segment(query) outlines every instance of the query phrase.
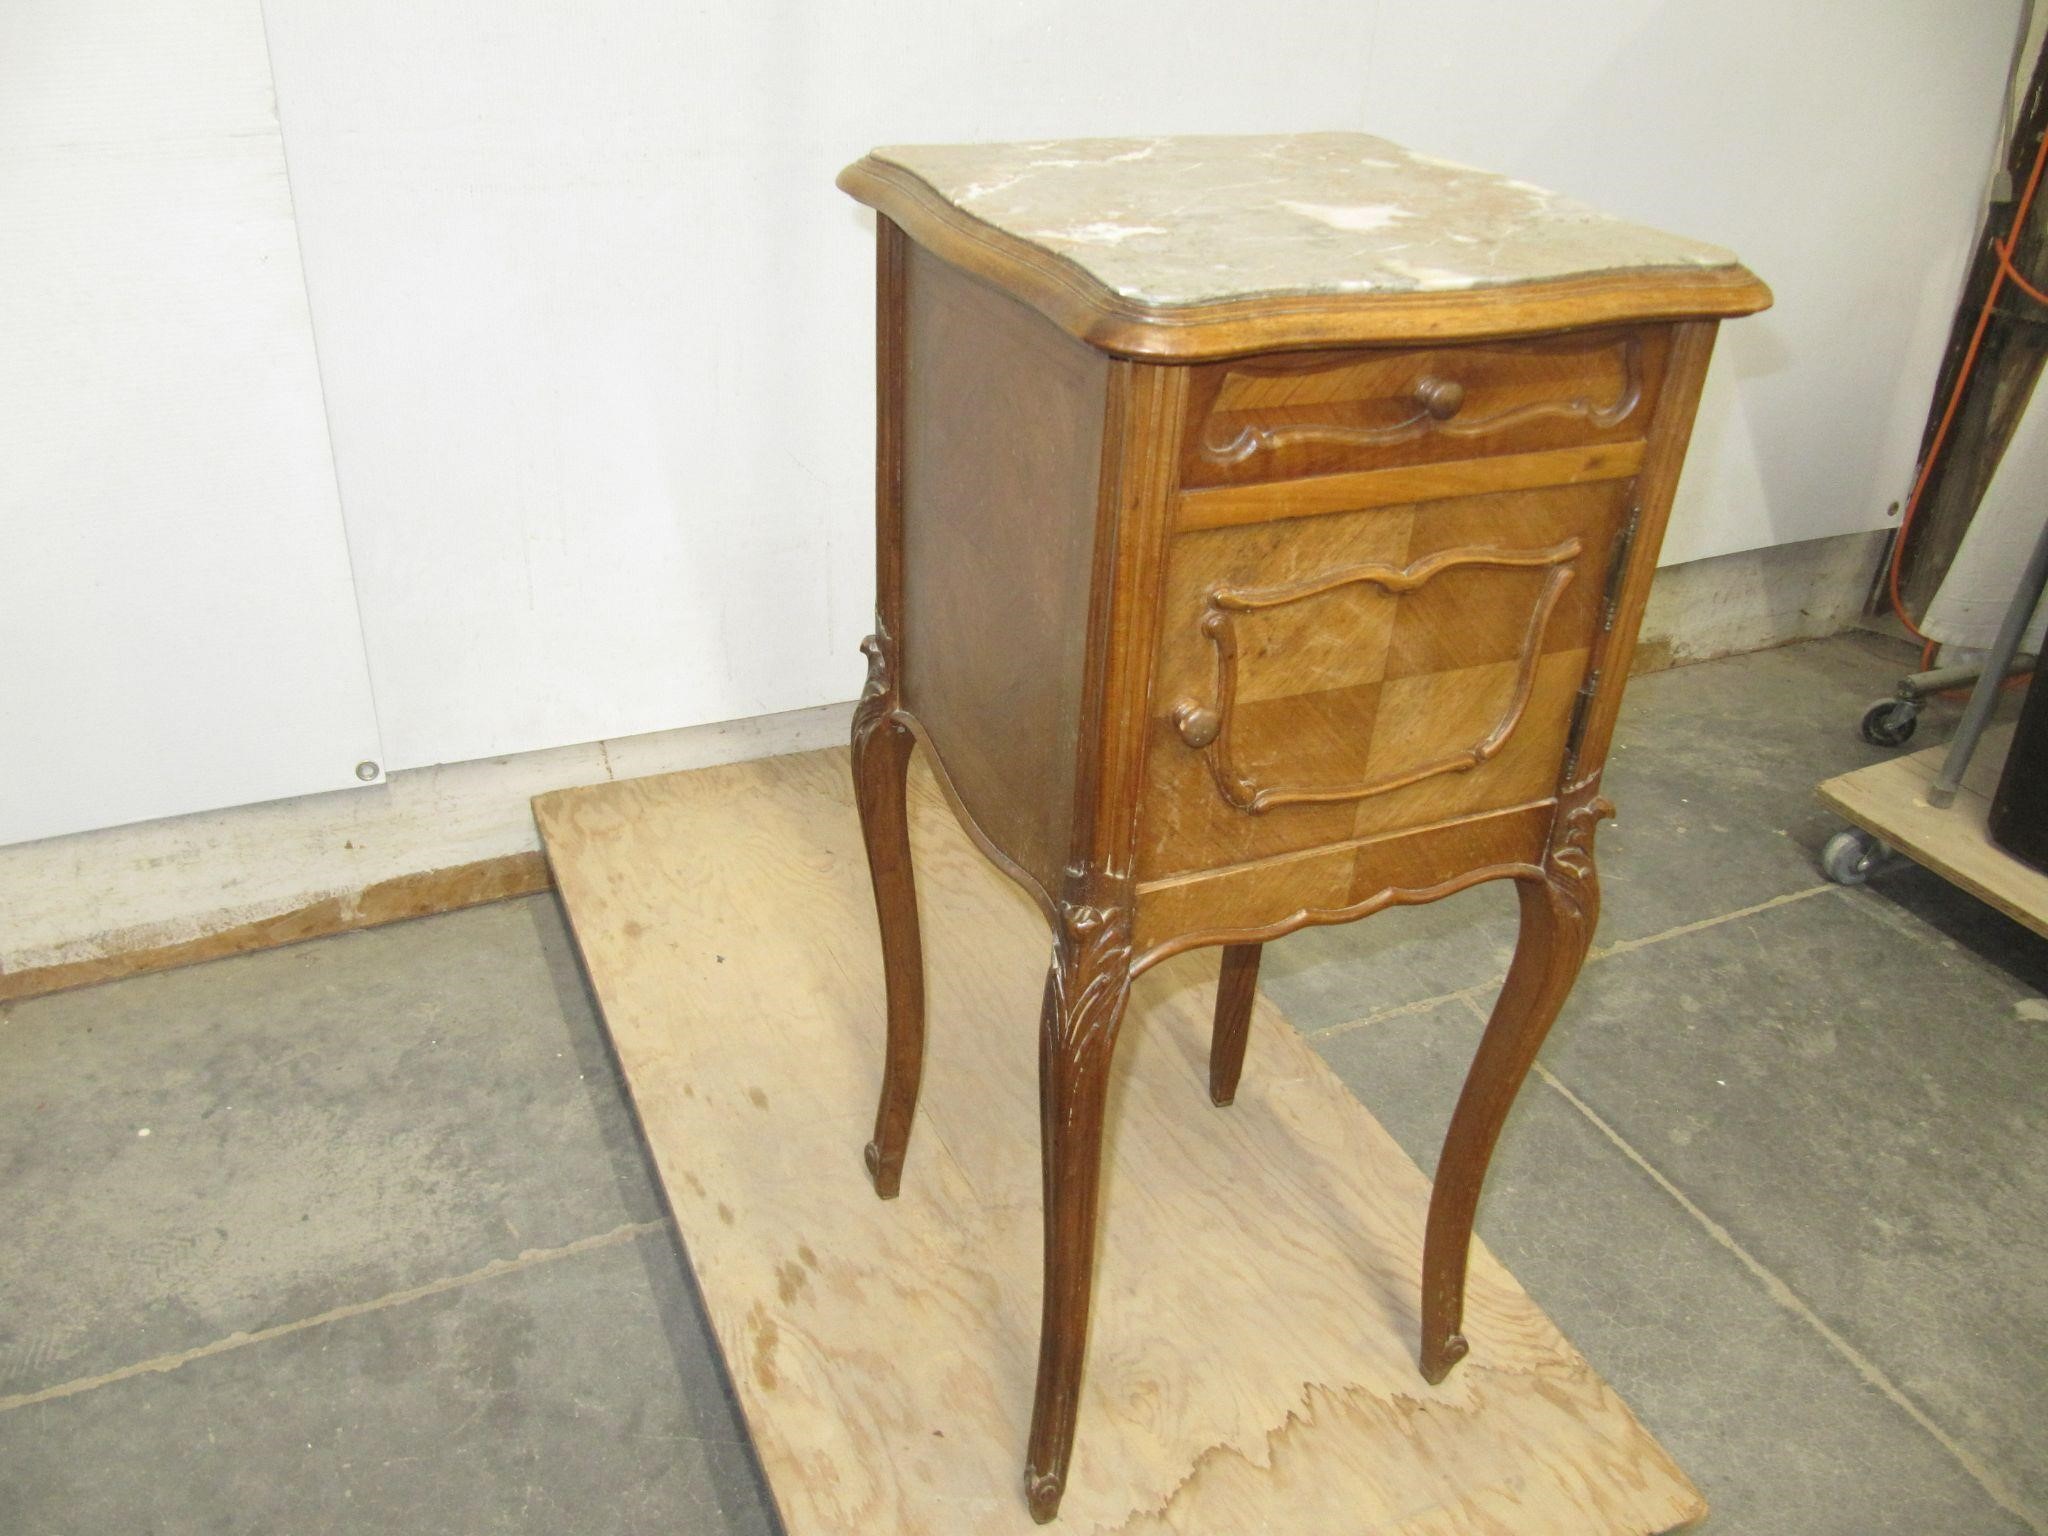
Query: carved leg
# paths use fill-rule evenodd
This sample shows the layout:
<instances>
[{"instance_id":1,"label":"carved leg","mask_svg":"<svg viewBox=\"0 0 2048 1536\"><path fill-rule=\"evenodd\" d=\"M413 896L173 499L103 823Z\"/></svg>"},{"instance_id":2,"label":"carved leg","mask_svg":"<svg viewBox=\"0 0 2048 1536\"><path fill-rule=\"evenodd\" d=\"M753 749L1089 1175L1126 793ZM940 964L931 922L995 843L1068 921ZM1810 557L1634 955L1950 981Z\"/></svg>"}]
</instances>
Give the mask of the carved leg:
<instances>
[{"instance_id":1,"label":"carved leg","mask_svg":"<svg viewBox=\"0 0 2048 1536\"><path fill-rule=\"evenodd\" d=\"M1038 1375L1026 1467L1026 1491L1031 1514L1040 1524L1052 1520L1061 1501L1074 1438L1090 1306L1104 1108L1110 1064L1130 984L1130 916L1127 910L1070 905L1064 908L1041 1018L1041 1118L1045 1234L1043 1312Z\"/></svg>"},{"instance_id":2,"label":"carved leg","mask_svg":"<svg viewBox=\"0 0 2048 1536\"><path fill-rule=\"evenodd\" d=\"M1210 1097L1216 1106L1232 1104L1241 1075L1262 949L1260 943L1224 946L1215 1010L1210 1065Z\"/></svg>"},{"instance_id":3,"label":"carved leg","mask_svg":"<svg viewBox=\"0 0 2048 1536\"><path fill-rule=\"evenodd\" d=\"M1590 846L1592 824L1612 807L1591 796L1559 817L1563 839L1554 847L1542 876L1519 881L1520 929L1515 956L1456 1105L1439 1162L1427 1218L1422 1288L1421 1373L1431 1383L1441 1382L1470 1347L1461 1330L1469 1250L1476 1207L1492 1152L1510 1107L1581 967L1598 915L1599 895Z\"/></svg>"},{"instance_id":4,"label":"carved leg","mask_svg":"<svg viewBox=\"0 0 2048 1536\"><path fill-rule=\"evenodd\" d=\"M887 1015L886 1056L874 1137L865 1149L865 1162L879 1197L896 1197L920 1083L924 1034L923 976L920 935L907 823L907 773L914 737L895 713L886 634L863 642L870 664L869 682L855 713L852 734L852 772L875 898L883 948Z\"/></svg>"}]
</instances>

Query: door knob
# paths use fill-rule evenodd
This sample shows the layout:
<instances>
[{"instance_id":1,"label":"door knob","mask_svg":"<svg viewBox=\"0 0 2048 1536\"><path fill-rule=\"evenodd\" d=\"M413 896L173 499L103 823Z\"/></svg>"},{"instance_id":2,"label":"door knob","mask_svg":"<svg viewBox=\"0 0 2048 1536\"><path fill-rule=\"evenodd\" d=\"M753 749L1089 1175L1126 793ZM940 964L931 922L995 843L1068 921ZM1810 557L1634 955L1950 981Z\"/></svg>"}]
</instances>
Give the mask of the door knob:
<instances>
[{"instance_id":1,"label":"door knob","mask_svg":"<svg viewBox=\"0 0 2048 1536\"><path fill-rule=\"evenodd\" d=\"M1461 408L1465 395L1465 387L1457 381L1432 375L1426 375L1415 384L1411 397L1419 408L1436 420L1447 420Z\"/></svg>"},{"instance_id":2,"label":"door knob","mask_svg":"<svg viewBox=\"0 0 2048 1536\"><path fill-rule=\"evenodd\" d=\"M1172 717L1179 735L1188 746L1198 750L1207 747L1215 741L1220 731L1221 719L1216 710L1196 704L1193 700L1184 700L1176 705Z\"/></svg>"}]
</instances>

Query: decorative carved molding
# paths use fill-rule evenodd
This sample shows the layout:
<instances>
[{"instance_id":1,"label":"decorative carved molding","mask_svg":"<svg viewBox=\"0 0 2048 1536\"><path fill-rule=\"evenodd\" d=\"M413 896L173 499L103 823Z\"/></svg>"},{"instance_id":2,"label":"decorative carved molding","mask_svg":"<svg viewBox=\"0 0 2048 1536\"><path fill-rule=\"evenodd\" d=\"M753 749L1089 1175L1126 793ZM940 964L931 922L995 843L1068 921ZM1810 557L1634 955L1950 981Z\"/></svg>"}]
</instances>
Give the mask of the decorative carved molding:
<instances>
[{"instance_id":1,"label":"decorative carved molding","mask_svg":"<svg viewBox=\"0 0 2048 1536\"><path fill-rule=\"evenodd\" d=\"M1598 883L1593 841L1600 821L1615 814L1615 805L1599 793L1598 773L1565 789L1560 795L1551 847L1544 867L1558 893L1583 915L1598 911Z\"/></svg>"},{"instance_id":2,"label":"decorative carved molding","mask_svg":"<svg viewBox=\"0 0 2048 1536\"><path fill-rule=\"evenodd\" d=\"M1218 588L1211 592L1199 630L1217 647L1216 703L1213 710L1187 699L1176 705L1172 716L1185 744L1202 752L1220 792L1232 807L1257 815L1282 805L1354 801L1396 790L1438 775L1475 770L1497 755L1520 722L1534 684L1543 638L1558 600L1575 575L1570 567L1584 549L1576 536L1540 551L1471 547L1436 552L1402 568L1376 564L1361 565L1283 587L1256 589ZM1471 746L1409 770L1323 790L1258 784L1234 764L1233 727L1237 701L1238 643L1234 617L1311 599L1355 584L1372 584L1396 596L1413 591L1447 571L1472 567L1549 571L1532 609L1522 641L1514 683L1504 710L1485 736Z\"/></svg>"},{"instance_id":3,"label":"decorative carved molding","mask_svg":"<svg viewBox=\"0 0 2048 1536\"><path fill-rule=\"evenodd\" d=\"M1128 906L1097 906L1062 901L1055 926L1053 963L1048 978L1049 993L1045 1021L1049 1043L1062 1060L1074 1063L1077 1070L1088 1070L1091 1063L1105 1069L1114 1033L1125 1006L1131 979L1133 912Z\"/></svg>"},{"instance_id":4,"label":"decorative carved molding","mask_svg":"<svg viewBox=\"0 0 2048 1536\"><path fill-rule=\"evenodd\" d=\"M1160 962L1191 949L1222 944L1257 944L1277 939L1307 927L1348 923L1392 907L1429 904L1486 882L1505 879L1546 884L1567 902L1575 920L1583 921L1597 906L1598 884L1593 845L1599 821L1615 814L1614 804L1599 793L1598 774L1567 786L1557 795L1550 843L1540 864L1510 861L1480 865L1433 885L1413 887L1390 886L1336 907L1301 907L1283 916L1255 926L1195 930L1177 934L1151 945L1132 964L1133 976L1141 975Z\"/></svg>"},{"instance_id":5,"label":"decorative carved molding","mask_svg":"<svg viewBox=\"0 0 2048 1536\"><path fill-rule=\"evenodd\" d=\"M1240 928L1198 930L1176 935L1154 944L1133 962L1133 975L1141 975L1158 963L1191 949L1222 944L1258 944L1277 939L1307 927L1347 923L1389 908L1433 903L1485 882L1501 879L1539 879L1544 873L1538 865L1516 862L1478 866L1439 883L1422 887L1386 887L1364 898L1336 907L1301 907L1284 916L1259 925Z\"/></svg>"},{"instance_id":6,"label":"decorative carved molding","mask_svg":"<svg viewBox=\"0 0 2048 1536\"><path fill-rule=\"evenodd\" d=\"M1025 1488L1033 1519L1043 1524L1054 1516L1063 1492L1076 1421L1091 1280L1103 1117L1111 1056L1131 985L1134 912L1128 902L1104 901L1115 881L1099 869L1068 870L1083 899L1060 901L1054 924L1054 949L1043 1008L1040 1088L1045 1179L1046 1259L1038 1377L1026 1458Z\"/></svg>"},{"instance_id":7,"label":"decorative carved molding","mask_svg":"<svg viewBox=\"0 0 2048 1536\"><path fill-rule=\"evenodd\" d=\"M896 662L893 638L878 617L875 633L863 639L859 648L867 659L867 677L854 711L851 734L856 757L860 755L876 730L896 713Z\"/></svg>"},{"instance_id":8,"label":"decorative carved molding","mask_svg":"<svg viewBox=\"0 0 2048 1536\"><path fill-rule=\"evenodd\" d=\"M1212 607L1229 612L1252 612L1286 605L1360 583L1371 583L1397 596L1414 591L1447 570L1472 565L1513 569L1541 569L1557 566L1576 558L1584 548L1576 536L1546 549L1514 550L1492 546L1455 548L1435 552L1401 568L1378 563L1350 567L1282 587L1250 589L1218 588L1209 598Z\"/></svg>"},{"instance_id":9,"label":"decorative carved molding","mask_svg":"<svg viewBox=\"0 0 2048 1536\"><path fill-rule=\"evenodd\" d=\"M1227 424L1212 421L1199 446L1204 457L1218 464L1237 464L1259 453L1317 444L1356 447L1385 446L1433 435L1461 438L1479 436L1551 417L1576 418L1599 430L1609 430L1628 418L1642 400L1643 388L1640 338L1632 335L1602 342L1595 350L1616 350L1620 356L1621 379L1614 399L1602 404L1583 394L1562 400L1534 402L1485 415L1463 416L1465 387L1456 380L1428 374L1419 378L1408 396L1413 412L1399 421L1379 427L1349 426L1339 423L1246 424L1225 439L1218 435Z\"/></svg>"}]
</instances>

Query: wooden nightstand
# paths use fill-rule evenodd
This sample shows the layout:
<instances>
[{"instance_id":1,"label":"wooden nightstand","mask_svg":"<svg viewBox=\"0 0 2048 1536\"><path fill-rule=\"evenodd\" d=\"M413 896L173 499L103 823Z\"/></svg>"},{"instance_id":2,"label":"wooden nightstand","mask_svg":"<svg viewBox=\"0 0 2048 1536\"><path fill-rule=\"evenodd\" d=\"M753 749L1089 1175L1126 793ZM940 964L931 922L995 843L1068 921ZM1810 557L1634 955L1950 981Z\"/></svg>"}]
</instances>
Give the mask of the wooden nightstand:
<instances>
[{"instance_id":1,"label":"wooden nightstand","mask_svg":"<svg viewBox=\"0 0 2048 1536\"><path fill-rule=\"evenodd\" d=\"M1522 927L1514 961L1451 1122L1430 1207L1424 1264L1421 1374L1438 1382L1463 1354L1463 1283L1476 1197L1506 1111L1578 971L1598 913L1593 844L1603 764L1718 319L1764 308L1769 292L1727 252L1610 219L1545 192L1353 134L881 149L845 171L839 185L878 212L878 610L852 758L886 954L889 1059L868 1164L880 1195L897 1193L918 1088L923 1038L922 964L904 800L908 755L921 739L957 814L983 850L1042 904L1054 932L1040 1043L1045 1212L1044 1318L1025 1486L1034 1517L1051 1519L1064 1489L1086 1340L1105 1086L1131 977L1194 945L1224 945L1210 1074L1216 1104L1235 1093L1262 942L1301 928L1443 897L1488 879L1517 881Z\"/></svg>"}]
</instances>

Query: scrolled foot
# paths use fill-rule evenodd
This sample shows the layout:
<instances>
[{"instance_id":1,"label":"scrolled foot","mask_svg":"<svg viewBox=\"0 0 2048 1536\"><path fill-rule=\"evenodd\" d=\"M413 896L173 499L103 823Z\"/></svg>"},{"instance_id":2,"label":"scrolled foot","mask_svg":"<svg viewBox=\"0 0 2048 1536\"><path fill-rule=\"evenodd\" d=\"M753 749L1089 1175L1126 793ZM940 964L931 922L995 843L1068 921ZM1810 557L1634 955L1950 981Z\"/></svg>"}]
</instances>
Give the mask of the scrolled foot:
<instances>
[{"instance_id":1,"label":"scrolled foot","mask_svg":"<svg viewBox=\"0 0 2048 1536\"><path fill-rule=\"evenodd\" d=\"M1025 1482L1027 1501L1031 1516L1036 1523L1043 1524L1051 1522L1057 1515L1064 1491L1063 1477L1058 1474L1037 1472L1027 1467Z\"/></svg>"},{"instance_id":2,"label":"scrolled foot","mask_svg":"<svg viewBox=\"0 0 2048 1536\"><path fill-rule=\"evenodd\" d=\"M1420 1368L1424 1379L1432 1385L1441 1384L1454 1366L1469 1353L1469 1343L1461 1333L1450 1334L1440 1345L1433 1346L1426 1342L1421 1355Z\"/></svg>"},{"instance_id":3,"label":"scrolled foot","mask_svg":"<svg viewBox=\"0 0 2048 1536\"><path fill-rule=\"evenodd\" d=\"M864 1148L863 1160L878 1196L885 1200L896 1198L899 1193L903 1158L900 1154L886 1160L877 1142L871 1141Z\"/></svg>"}]
</instances>

